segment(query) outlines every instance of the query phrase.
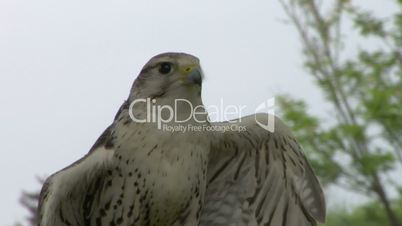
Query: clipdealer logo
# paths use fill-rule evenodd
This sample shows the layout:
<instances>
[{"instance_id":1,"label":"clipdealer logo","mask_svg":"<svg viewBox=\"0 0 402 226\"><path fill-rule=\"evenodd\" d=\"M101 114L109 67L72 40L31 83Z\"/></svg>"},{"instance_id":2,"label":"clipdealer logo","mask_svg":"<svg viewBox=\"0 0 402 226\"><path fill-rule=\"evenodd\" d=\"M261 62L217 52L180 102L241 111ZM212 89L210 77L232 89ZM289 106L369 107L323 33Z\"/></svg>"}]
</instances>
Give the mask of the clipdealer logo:
<instances>
[{"instance_id":1,"label":"clipdealer logo","mask_svg":"<svg viewBox=\"0 0 402 226\"><path fill-rule=\"evenodd\" d=\"M156 99L146 98L144 99L137 99L131 102L129 108L129 115L132 120L137 123L156 123L158 129L173 132L202 131L218 131L222 132L231 131L236 131L241 132L246 130L246 127L241 125L241 118L246 107L245 105L225 105L222 99L218 105L208 105L210 106L198 105L194 106L188 99L175 99L173 106L157 104ZM256 113L264 110L267 114L267 120L262 120L255 115L255 119L257 124L264 129L273 133L275 120L274 113L275 99L271 98L258 105L255 111ZM136 105L145 104L146 112L141 111L142 114L135 114ZM228 123L222 124L209 124L211 117L219 121L225 121ZM184 107L186 108L187 115L182 116L184 112L179 110ZM178 117L178 112L181 112L180 117ZM186 122L195 122L195 124L187 123Z\"/></svg>"}]
</instances>

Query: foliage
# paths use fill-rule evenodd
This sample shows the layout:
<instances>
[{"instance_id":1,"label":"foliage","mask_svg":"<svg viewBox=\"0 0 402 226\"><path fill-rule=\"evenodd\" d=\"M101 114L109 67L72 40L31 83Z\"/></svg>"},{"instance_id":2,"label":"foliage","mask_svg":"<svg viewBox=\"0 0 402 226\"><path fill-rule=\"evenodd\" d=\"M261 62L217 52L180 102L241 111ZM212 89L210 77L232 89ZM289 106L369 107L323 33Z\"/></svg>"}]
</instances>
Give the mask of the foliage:
<instances>
[{"instance_id":1,"label":"foliage","mask_svg":"<svg viewBox=\"0 0 402 226\"><path fill-rule=\"evenodd\" d=\"M326 226L331 226L352 225L356 226L358 225L371 226L375 226L384 225L384 222L387 222L387 217L384 211L379 211L384 207L378 202L371 202L364 205L355 208L350 211L345 210L340 208L332 210L331 211L328 216ZM399 218L402 218L402 200L398 200L393 203L393 207Z\"/></svg>"},{"instance_id":2,"label":"foliage","mask_svg":"<svg viewBox=\"0 0 402 226\"><path fill-rule=\"evenodd\" d=\"M29 226L34 226L38 225L37 212L37 207L39 200L40 195L40 191L30 192L26 192L24 191L21 196L20 198L20 202L25 209L29 211L29 215L26 219L27 222ZM38 178L38 182L42 185L45 181L42 179ZM14 226L22 226L22 223L18 223Z\"/></svg>"},{"instance_id":3,"label":"foliage","mask_svg":"<svg viewBox=\"0 0 402 226\"><path fill-rule=\"evenodd\" d=\"M369 225L385 225L402 226L402 218L393 205L389 195L391 190L400 190L400 185L395 181L389 182L389 174L402 165L402 101L401 97L402 83L402 1L396 1L399 10L391 19L379 19L372 13L353 5L348 0L335 0L323 2L316 0L280 0L288 17L299 33L303 48L305 67L313 77L332 109L328 120L324 122L320 119L307 113L307 107L303 101L284 96L279 98L284 120L290 122L295 134L303 144L321 180L325 185L336 184L379 201L369 206L377 206L372 210L382 210L381 217L374 221L375 214L363 214L368 208L353 213L357 216L364 216L373 220ZM355 56L345 53L346 44L351 44L346 33L357 36L359 44L370 43L371 49L354 48ZM349 23L353 24L353 31L347 30L343 27Z\"/></svg>"}]
</instances>

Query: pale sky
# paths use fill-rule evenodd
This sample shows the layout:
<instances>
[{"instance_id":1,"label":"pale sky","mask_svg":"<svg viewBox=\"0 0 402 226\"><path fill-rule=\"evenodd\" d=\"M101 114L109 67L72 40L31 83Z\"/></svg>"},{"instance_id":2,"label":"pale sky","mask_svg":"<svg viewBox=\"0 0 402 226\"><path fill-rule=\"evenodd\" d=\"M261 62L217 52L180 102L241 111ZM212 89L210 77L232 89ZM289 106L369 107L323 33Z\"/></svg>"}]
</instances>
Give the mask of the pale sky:
<instances>
[{"instance_id":1,"label":"pale sky","mask_svg":"<svg viewBox=\"0 0 402 226\"><path fill-rule=\"evenodd\" d=\"M311 112L324 116L328 111L320 92L311 79L302 69L302 59L298 36L292 27L281 22L285 16L277 0L257 0L221 0L188 1L182 0L155 0L83 1L75 0L63 1L41 0L0 0L0 138L3 156L0 160L1 196L0 225L10 225L21 220L28 213L17 203L22 190L32 191L40 188L34 177L48 175L70 164L84 155L103 131L111 122L119 107L127 96L132 83L143 65L154 55L168 51L185 52L198 56L202 63L206 78L203 85L203 99L205 105L218 104L221 98L225 104L247 105L246 113L252 113L258 104L280 93L287 93L306 100L310 105ZM385 15L392 11L393 3L389 0L381 1L380 8L377 0L360 0L355 3L361 2Z\"/></svg>"}]
</instances>

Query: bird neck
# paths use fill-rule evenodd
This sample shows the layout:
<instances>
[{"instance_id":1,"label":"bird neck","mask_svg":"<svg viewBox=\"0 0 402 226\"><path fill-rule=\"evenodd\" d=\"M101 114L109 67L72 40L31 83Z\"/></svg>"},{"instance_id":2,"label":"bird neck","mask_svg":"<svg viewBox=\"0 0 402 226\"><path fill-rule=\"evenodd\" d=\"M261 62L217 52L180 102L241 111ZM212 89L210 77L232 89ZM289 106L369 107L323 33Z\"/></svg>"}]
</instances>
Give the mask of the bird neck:
<instances>
[{"instance_id":1,"label":"bird neck","mask_svg":"<svg viewBox=\"0 0 402 226\"><path fill-rule=\"evenodd\" d=\"M174 125L186 125L190 124L197 125L208 124L208 116L205 108L202 103L201 98L177 98L169 96L170 97L162 97L151 99L152 98L140 99L136 99L130 103L129 113L131 118L136 122L141 123L154 123L160 128L161 124Z\"/></svg>"}]
</instances>

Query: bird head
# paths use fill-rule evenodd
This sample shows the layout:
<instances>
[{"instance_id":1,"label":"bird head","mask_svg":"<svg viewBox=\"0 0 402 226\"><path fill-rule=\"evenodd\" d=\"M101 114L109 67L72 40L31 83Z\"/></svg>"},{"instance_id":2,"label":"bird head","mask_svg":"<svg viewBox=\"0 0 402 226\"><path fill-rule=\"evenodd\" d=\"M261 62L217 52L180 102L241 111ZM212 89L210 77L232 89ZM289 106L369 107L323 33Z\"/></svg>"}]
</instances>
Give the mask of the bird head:
<instances>
[{"instance_id":1,"label":"bird head","mask_svg":"<svg viewBox=\"0 0 402 226\"><path fill-rule=\"evenodd\" d=\"M186 118L194 113L194 109L202 113L196 117L206 118L206 114L203 114L204 111L201 98L201 89L203 73L198 58L189 54L181 53L163 53L152 58L144 66L134 83L130 93L129 102L141 99L151 99L153 105L166 106L171 106L174 110L174 114L179 118ZM137 105L136 112L140 114L148 108L144 105Z\"/></svg>"},{"instance_id":2,"label":"bird head","mask_svg":"<svg viewBox=\"0 0 402 226\"><path fill-rule=\"evenodd\" d=\"M153 57L143 67L132 88L130 96L134 99L141 98L162 99L167 97L172 98L180 98L187 99L192 102L192 100L199 98L200 100L202 80L203 75L198 57L183 53L164 53Z\"/></svg>"}]
</instances>

